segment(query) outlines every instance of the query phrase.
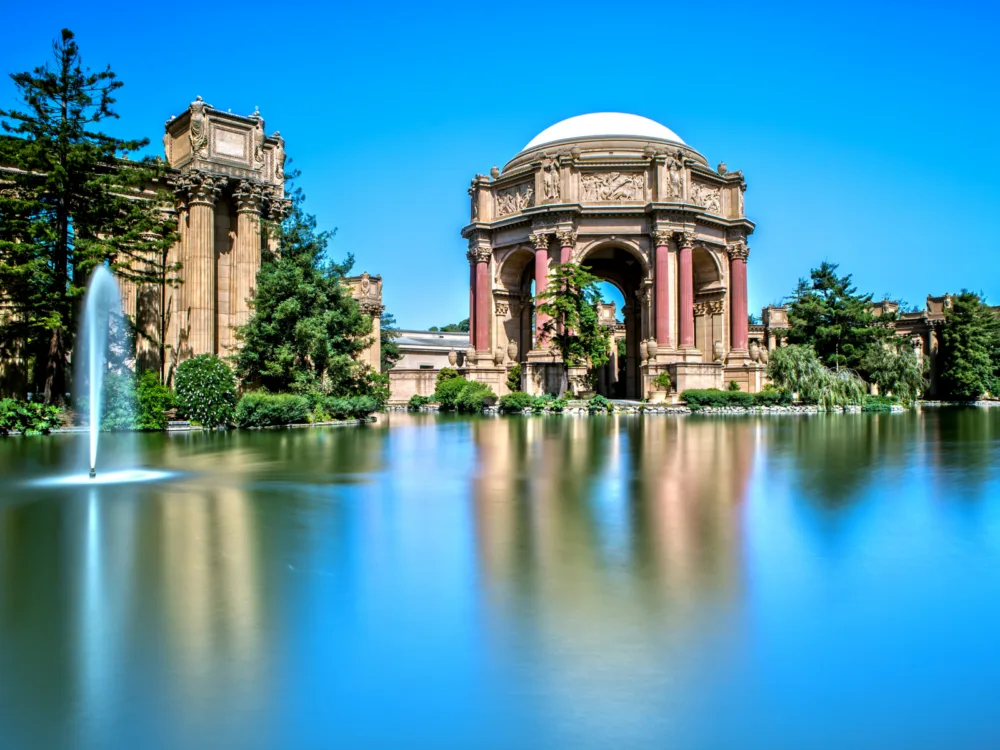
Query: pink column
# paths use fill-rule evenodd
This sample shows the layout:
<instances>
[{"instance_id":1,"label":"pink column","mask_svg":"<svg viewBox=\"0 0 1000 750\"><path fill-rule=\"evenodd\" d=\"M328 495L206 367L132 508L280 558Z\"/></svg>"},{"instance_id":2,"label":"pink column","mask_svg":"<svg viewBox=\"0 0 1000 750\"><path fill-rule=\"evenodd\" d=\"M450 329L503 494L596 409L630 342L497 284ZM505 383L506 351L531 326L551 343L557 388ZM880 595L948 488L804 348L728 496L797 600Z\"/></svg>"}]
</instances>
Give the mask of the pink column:
<instances>
[{"instance_id":1,"label":"pink column","mask_svg":"<svg viewBox=\"0 0 1000 750\"><path fill-rule=\"evenodd\" d=\"M655 250L655 272L654 280L655 302L655 330L657 343L661 346L673 349L673 338L669 323L670 290L669 267L669 241L666 233L654 232Z\"/></svg>"},{"instance_id":2,"label":"pink column","mask_svg":"<svg viewBox=\"0 0 1000 750\"><path fill-rule=\"evenodd\" d=\"M533 239L535 246L535 286L536 308L536 336L537 348L544 348L545 342L544 326L549 320L548 316L538 311L537 306L540 295L545 292L547 285L549 268L548 267L548 245L549 239L548 235L536 235Z\"/></svg>"},{"instance_id":3,"label":"pink column","mask_svg":"<svg viewBox=\"0 0 1000 750\"><path fill-rule=\"evenodd\" d=\"M569 263L571 259L576 240L576 232L568 231L570 232L558 232L556 236L558 242L560 246L559 263L564 264ZM560 335L565 332L561 324L559 330Z\"/></svg>"},{"instance_id":4,"label":"pink column","mask_svg":"<svg viewBox=\"0 0 1000 750\"><path fill-rule=\"evenodd\" d=\"M469 279L470 295L469 319L470 345L476 348L476 327L475 323L476 319L476 265L474 256L474 252L470 250L468 257L470 265L470 275Z\"/></svg>"},{"instance_id":5,"label":"pink column","mask_svg":"<svg viewBox=\"0 0 1000 750\"><path fill-rule=\"evenodd\" d=\"M730 248L731 320L731 350L747 351L748 346L748 304L746 263L750 249L741 244Z\"/></svg>"},{"instance_id":6,"label":"pink column","mask_svg":"<svg viewBox=\"0 0 1000 750\"><path fill-rule=\"evenodd\" d=\"M475 328L476 334L475 347L477 351L492 351L489 326L491 319L488 306L490 298L489 291L489 253L480 250L477 256L475 267Z\"/></svg>"},{"instance_id":7,"label":"pink column","mask_svg":"<svg viewBox=\"0 0 1000 750\"><path fill-rule=\"evenodd\" d=\"M692 246L693 236L688 233L678 234L679 250L679 289L680 347L685 348L693 348L695 341L694 333L693 286Z\"/></svg>"}]
</instances>

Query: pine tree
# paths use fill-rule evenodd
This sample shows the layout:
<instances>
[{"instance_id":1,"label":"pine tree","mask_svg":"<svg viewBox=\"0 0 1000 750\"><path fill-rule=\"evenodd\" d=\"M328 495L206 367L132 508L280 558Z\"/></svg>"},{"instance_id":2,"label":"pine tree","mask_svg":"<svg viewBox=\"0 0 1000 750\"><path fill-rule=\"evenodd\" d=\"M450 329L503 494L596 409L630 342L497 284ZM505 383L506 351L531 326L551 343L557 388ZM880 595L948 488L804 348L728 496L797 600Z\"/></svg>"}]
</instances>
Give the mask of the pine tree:
<instances>
[{"instance_id":1,"label":"pine tree","mask_svg":"<svg viewBox=\"0 0 1000 750\"><path fill-rule=\"evenodd\" d=\"M872 294L860 295L851 282L851 275L837 276L838 264L823 262L819 268L811 270L810 279L800 279L788 307L789 328L786 340L792 344L806 344L813 347L823 364L834 369L844 367L863 370L863 358L872 344L886 339L893 334L890 325L894 318L893 314L874 315L872 311Z\"/></svg>"},{"instance_id":2,"label":"pine tree","mask_svg":"<svg viewBox=\"0 0 1000 750\"><path fill-rule=\"evenodd\" d=\"M1000 323L994 311L985 304L978 294L963 290L959 295L952 297L951 304L945 311L945 324L941 330L941 369L940 382L943 395L947 398L959 400L976 400L988 392L996 394L997 379L1000 374Z\"/></svg>"},{"instance_id":3,"label":"pine tree","mask_svg":"<svg viewBox=\"0 0 1000 750\"><path fill-rule=\"evenodd\" d=\"M550 338L562 355L563 361L568 367L587 363L592 368L598 368L610 359L610 334L607 328L599 324L597 306L602 300L598 284L600 280L575 262L555 265L550 272L546 291L539 295L538 312L550 317L544 327L544 334Z\"/></svg>"},{"instance_id":4,"label":"pine tree","mask_svg":"<svg viewBox=\"0 0 1000 750\"><path fill-rule=\"evenodd\" d=\"M383 310L380 316L380 372L385 373L403 357L396 339L400 336L394 315Z\"/></svg>"},{"instance_id":5,"label":"pine tree","mask_svg":"<svg viewBox=\"0 0 1000 750\"><path fill-rule=\"evenodd\" d=\"M0 339L33 361L32 381L47 403L60 402L66 389L66 374L75 326L75 314L91 271L97 264L108 263L120 277L138 284L155 283L164 277L166 250L175 240L173 219L162 210L166 195L149 189L163 175L163 163L154 160L128 161L127 156L147 146L148 139L122 140L97 130L99 123L116 118L114 93L123 85L109 67L96 73L84 68L73 33L65 28L53 46L54 63L11 76L25 109L0 111L3 131L12 136L4 139L3 163L8 165L0 195L0 293L8 312L0 321Z\"/></svg>"},{"instance_id":6,"label":"pine tree","mask_svg":"<svg viewBox=\"0 0 1000 750\"><path fill-rule=\"evenodd\" d=\"M363 314L344 281L354 263L351 255L342 264L326 260L326 248L333 233L317 231L315 217L304 213L302 192L295 192L287 219L270 229L276 232L280 253L265 252L257 277L255 295L250 301L251 315L247 323L235 330L241 345L233 359L238 376L245 385L263 387L275 392L286 391L306 392L316 390L335 396L347 395L358 388L365 389L370 376L356 358L371 342L371 320Z\"/></svg>"}]
</instances>

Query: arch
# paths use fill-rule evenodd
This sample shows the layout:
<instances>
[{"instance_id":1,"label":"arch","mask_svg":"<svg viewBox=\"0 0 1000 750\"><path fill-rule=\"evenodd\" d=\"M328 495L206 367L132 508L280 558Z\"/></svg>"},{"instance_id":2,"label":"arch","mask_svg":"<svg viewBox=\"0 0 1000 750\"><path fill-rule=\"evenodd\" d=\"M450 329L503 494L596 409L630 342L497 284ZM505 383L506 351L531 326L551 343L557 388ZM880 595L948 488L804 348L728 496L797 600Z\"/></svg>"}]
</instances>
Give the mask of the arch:
<instances>
[{"instance_id":1,"label":"arch","mask_svg":"<svg viewBox=\"0 0 1000 750\"><path fill-rule=\"evenodd\" d=\"M639 244L633 241L622 238L602 238L590 242L582 247L578 247L574 252L573 259L582 265L587 258L608 248L615 248L623 250L631 255L640 265L643 279L650 279L652 275L647 252L643 250Z\"/></svg>"},{"instance_id":2,"label":"arch","mask_svg":"<svg viewBox=\"0 0 1000 750\"><path fill-rule=\"evenodd\" d=\"M723 268L714 250L704 245L698 244L692 250L692 266L696 294L715 289L723 290L725 276Z\"/></svg>"}]
</instances>

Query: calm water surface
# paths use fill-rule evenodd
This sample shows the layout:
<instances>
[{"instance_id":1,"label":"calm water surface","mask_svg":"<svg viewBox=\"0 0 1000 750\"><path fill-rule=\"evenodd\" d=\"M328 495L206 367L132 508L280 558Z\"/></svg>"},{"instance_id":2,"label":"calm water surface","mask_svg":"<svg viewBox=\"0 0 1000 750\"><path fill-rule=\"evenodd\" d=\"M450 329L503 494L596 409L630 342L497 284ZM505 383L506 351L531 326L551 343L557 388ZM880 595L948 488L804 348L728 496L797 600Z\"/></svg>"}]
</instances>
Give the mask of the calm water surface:
<instances>
[{"instance_id":1,"label":"calm water surface","mask_svg":"<svg viewBox=\"0 0 1000 750\"><path fill-rule=\"evenodd\" d=\"M0 440L0 748L998 748L1000 740L1000 408L887 415L745 418L654 417L454 419L394 414L375 427L107 437L102 452L177 472L165 482L125 487L43 488L30 481L56 473L81 449L79 436Z\"/></svg>"}]
</instances>

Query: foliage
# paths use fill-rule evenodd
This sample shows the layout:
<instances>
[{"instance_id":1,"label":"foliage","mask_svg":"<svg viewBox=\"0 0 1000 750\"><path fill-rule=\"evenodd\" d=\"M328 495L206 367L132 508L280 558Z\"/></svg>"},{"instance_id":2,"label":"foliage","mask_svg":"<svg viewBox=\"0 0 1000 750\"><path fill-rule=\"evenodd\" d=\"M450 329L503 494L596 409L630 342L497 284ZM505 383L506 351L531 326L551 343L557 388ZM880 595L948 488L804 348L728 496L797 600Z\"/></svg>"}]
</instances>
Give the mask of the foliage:
<instances>
[{"instance_id":1,"label":"foliage","mask_svg":"<svg viewBox=\"0 0 1000 750\"><path fill-rule=\"evenodd\" d=\"M880 393L886 395L891 394L908 403L914 401L926 387L926 383L922 365L909 343L900 337L894 337L899 340L888 341L884 344L872 344L862 361L862 367L867 374L869 381L877 385Z\"/></svg>"},{"instance_id":2,"label":"foliage","mask_svg":"<svg viewBox=\"0 0 1000 750\"><path fill-rule=\"evenodd\" d=\"M610 331L604 326L599 324L597 306L602 300L598 284L600 280L575 262L555 265L550 273L546 290L538 296L539 302L537 311L549 317L543 328L544 335L552 341L561 354L564 363L568 366L588 365L592 368L598 368L610 359Z\"/></svg>"},{"instance_id":3,"label":"foliage","mask_svg":"<svg viewBox=\"0 0 1000 750\"><path fill-rule=\"evenodd\" d=\"M507 388L511 392L519 392L521 389L521 364L514 364L508 372L506 383Z\"/></svg>"},{"instance_id":4,"label":"foliage","mask_svg":"<svg viewBox=\"0 0 1000 750\"><path fill-rule=\"evenodd\" d=\"M611 411L611 403L607 398L599 394L594 396L587 403L588 411L592 413L599 412L607 412Z\"/></svg>"},{"instance_id":5,"label":"foliage","mask_svg":"<svg viewBox=\"0 0 1000 750\"><path fill-rule=\"evenodd\" d=\"M236 383L232 369L219 357L209 354L203 354L184 361L178 366L175 377L175 388L178 408L188 418L208 428L228 425L233 420L236 401Z\"/></svg>"},{"instance_id":6,"label":"foliage","mask_svg":"<svg viewBox=\"0 0 1000 750\"><path fill-rule=\"evenodd\" d=\"M553 394L545 394L540 396L536 397L532 410L536 413L543 413L547 411L558 413L564 411L568 400L564 397L558 397Z\"/></svg>"},{"instance_id":7,"label":"foliage","mask_svg":"<svg viewBox=\"0 0 1000 750\"><path fill-rule=\"evenodd\" d=\"M396 340L400 334L393 315L383 310L380 315L380 372L385 373L395 365L403 355Z\"/></svg>"},{"instance_id":8,"label":"foliage","mask_svg":"<svg viewBox=\"0 0 1000 750\"><path fill-rule=\"evenodd\" d=\"M887 396L880 396L868 395L863 399L862 412L890 412L892 408L897 402L894 398Z\"/></svg>"},{"instance_id":9,"label":"foliage","mask_svg":"<svg viewBox=\"0 0 1000 750\"><path fill-rule=\"evenodd\" d=\"M373 397L364 395L347 397L330 397L324 400L323 407L325 414L331 418L340 420L349 419L363 419L380 409L379 404Z\"/></svg>"},{"instance_id":10,"label":"foliage","mask_svg":"<svg viewBox=\"0 0 1000 750\"><path fill-rule=\"evenodd\" d=\"M1000 391L1000 320L977 294L964 290L959 295L952 297L951 306L945 309L945 324L941 330L941 369L940 384L944 397L956 400L976 400L988 392L997 395Z\"/></svg>"},{"instance_id":11,"label":"foliage","mask_svg":"<svg viewBox=\"0 0 1000 750\"><path fill-rule=\"evenodd\" d=\"M496 395L490 386L479 382L469 381L458 394L455 403L456 411L470 413L480 413L488 404L496 401Z\"/></svg>"},{"instance_id":12,"label":"foliage","mask_svg":"<svg viewBox=\"0 0 1000 750\"><path fill-rule=\"evenodd\" d=\"M368 368L355 359L371 342L371 321L361 310L344 281L354 262L350 254L342 264L326 260L326 250L333 233L317 231L315 217L304 212L302 191L295 191L288 216L269 230L276 233L281 253L264 252L256 281L256 294L248 301L252 312L246 324L235 329L241 345L233 359L238 377L245 386L265 388L273 392L320 390L327 395L343 396L353 392L362 381Z\"/></svg>"},{"instance_id":13,"label":"foliage","mask_svg":"<svg viewBox=\"0 0 1000 750\"><path fill-rule=\"evenodd\" d=\"M530 394L518 391L510 393L500 397L498 408L501 413L520 413L525 409L534 409L537 399Z\"/></svg>"},{"instance_id":14,"label":"foliage","mask_svg":"<svg viewBox=\"0 0 1000 750\"><path fill-rule=\"evenodd\" d=\"M100 430L105 431L121 431L134 429L138 408L136 394L136 383L134 375L128 369L121 372L110 371L105 373L102 391L102 412L100 420Z\"/></svg>"},{"instance_id":15,"label":"foliage","mask_svg":"<svg viewBox=\"0 0 1000 750\"><path fill-rule=\"evenodd\" d=\"M468 333L470 330L470 322L469 317L457 323L447 324L441 327L433 326L428 329L431 332L461 332Z\"/></svg>"},{"instance_id":16,"label":"foliage","mask_svg":"<svg viewBox=\"0 0 1000 750\"><path fill-rule=\"evenodd\" d=\"M729 381L728 390L732 392L740 391L741 390L738 382L734 380Z\"/></svg>"},{"instance_id":17,"label":"foliage","mask_svg":"<svg viewBox=\"0 0 1000 750\"><path fill-rule=\"evenodd\" d=\"M460 376L456 369L448 367L443 367L438 372L435 379L435 387L437 388L443 383L449 380L459 378Z\"/></svg>"},{"instance_id":18,"label":"foliage","mask_svg":"<svg viewBox=\"0 0 1000 750\"><path fill-rule=\"evenodd\" d=\"M309 400L303 396L292 394L273 394L262 391L255 391L244 394L235 408L235 421L239 427L261 427L304 423L308 421L310 414Z\"/></svg>"},{"instance_id":19,"label":"foliage","mask_svg":"<svg viewBox=\"0 0 1000 750\"><path fill-rule=\"evenodd\" d=\"M837 369L844 367L860 370L862 360L871 345L884 340L893 335L890 325L895 318L895 314L887 313L877 316L872 313L872 294L860 295L851 283L851 275L837 276L838 264L823 262L819 268L811 271L810 280L800 279L788 306L789 329L787 333L787 343L811 346L817 354L822 365Z\"/></svg>"},{"instance_id":20,"label":"foliage","mask_svg":"<svg viewBox=\"0 0 1000 750\"><path fill-rule=\"evenodd\" d=\"M177 266L166 264L167 253L176 239L176 221L160 208L173 200L166 190L137 200L145 187L164 175L164 163L149 158L125 161L126 156L147 146L148 140L124 140L99 131L100 123L119 117L114 110L115 93L122 85L110 68L94 73L84 67L73 33L65 28L53 46L53 63L11 76L25 110L0 110L3 131L15 137L4 139L0 161L14 169L6 173L0 195L0 293L10 314L0 319L0 359L19 357L33 364L34 392L43 394L47 403L61 401L66 390L66 372L79 302L92 269L108 263L117 276L138 284L175 284Z\"/></svg>"},{"instance_id":21,"label":"foliage","mask_svg":"<svg viewBox=\"0 0 1000 750\"><path fill-rule=\"evenodd\" d=\"M426 406L432 402L432 397L422 396L418 394L413 394L408 401L407 406L408 410L418 410L423 407Z\"/></svg>"},{"instance_id":22,"label":"foliage","mask_svg":"<svg viewBox=\"0 0 1000 750\"><path fill-rule=\"evenodd\" d=\"M653 378L652 383L653 387L659 390L669 391L672 385L672 380L668 371L663 370Z\"/></svg>"},{"instance_id":23,"label":"foliage","mask_svg":"<svg viewBox=\"0 0 1000 750\"><path fill-rule=\"evenodd\" d=\"M438 375L438 383L433 397L434 401L440 404L441 410L446 411L456 410L456 402L459 394L468 382L465 378L457 375L443 379L442 380L441 375L448 368L444 368Z\"/></svg>"},{"instance_id":24,"label":"foliage","mask_svg":"<svg viewBox=\"0 0 1000 750\"><path fill-rule=\"evenodd\" d=\"M753 394L738 391L713 389L691 389L681 392L681 399L693 408L748 407L755 405L755 399Z\"/></svg>"},{"instance_id":25,"label":"foliage","mask_svg":"<svg viewBox=\"0 0 1000 750\"><path fill-rule=\"evenodd\" d=\"M369 397L376 403L376 408L371 411L379 411L384 409L390 397L390 377L386 374L376 373L366 368L361 374L357 385L353 391L353 395Z\"/></svg>"},{"instance_id":26,"label":"foliage","mask_svg":"<svg viewBox=\"0 0 1000 750\"><path fill-rule=\"evenodd\" d=\"M807 345L790 345L780 347L771 353L768 368L768 375L776 385L799 394L800 399L806 403L821 404L826 410L852 404L860 406L867 391L866 383L853 371L846 369L835 372L822 365L814 349Z\"/></svg>"},{"instance_id":27,"label":"foliage","mask_svg":"<svg viewBox=\"0 0 1000 750\"><path fill-rule=\"evenodd\" d=\"M768 383L760 392L754 394L754 400L757 406L786 406L792 404L792 393L786 389L779 389Z\"/></svg>"},{"instance_id":28,"label":"foliage","mask_svg":"<svg viewBox=\"0 0 1000 750\"><path fill-rule=\"evenodd\" d=\"M167 426L167 412L176 407L173 392L166 386L162 384L154 372L148 371L139 376L135 391L137 406L135 425L135 429L155 431L165 430Z\"/></svg>"},{"instance_id":29,"label":"foliage","mask_svg":"<svg viewBox=\"0 0 1000 750\"><path fill-rule=\"evenodd\" d=\"M62 411L57 407L36 402L21 401L10 398L0 399L0 436L6 436L13 432L19 432L25 435L47 434L53 429L62 424Z\"/></svg>"}]
</instances>

